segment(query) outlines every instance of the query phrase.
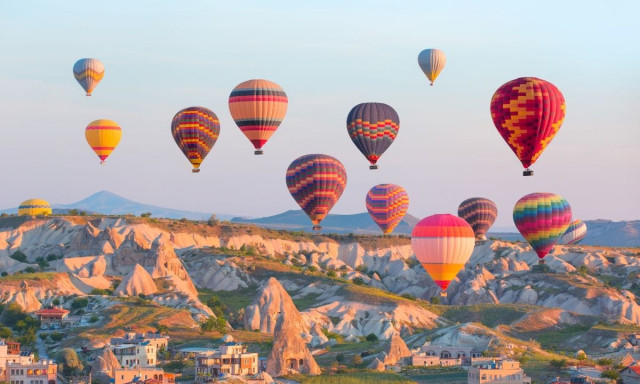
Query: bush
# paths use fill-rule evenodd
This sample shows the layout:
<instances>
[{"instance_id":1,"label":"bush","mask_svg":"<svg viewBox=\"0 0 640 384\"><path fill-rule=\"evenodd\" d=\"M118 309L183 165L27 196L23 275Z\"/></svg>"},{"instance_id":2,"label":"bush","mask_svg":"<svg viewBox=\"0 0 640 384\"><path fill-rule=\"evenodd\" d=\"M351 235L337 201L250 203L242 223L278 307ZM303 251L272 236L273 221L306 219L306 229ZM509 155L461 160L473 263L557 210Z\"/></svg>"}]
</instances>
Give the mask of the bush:
<instances>
[{"instance_id":1,"label":"bush","mask_svg":"<svg viewBox=\"0 0 640 384\"><path fill-rule=\"evenodd\" d=\"M7 327L0 325L0 339L10 339L12 336L12 330Z\"/></svg>"},{"instance_id":2,"label":"bush","mask_svg":"<svg viewBox=\"0 0 640 384\"><path fill-rule=\"evenodd\" d=\"M358 353L354 354L353 359L352 361L355 366L362 364L362 358Z\"/></svg>"},{"instance_id":3,"label":"bush","mask_svg":"<svg viewBox=\"0 0 640 384\"><path fill-rule=\"evenodd\" d=\"M140 216L143 218L148 218L153 214L150 212L144 212L143 214L142 212Z\"/></svg>"},{"instance_id":4,"label":"bush","mask_svg":"<svg viewBox=\"0 0 640 384\"><path fill-rule=\"evenodd\" d=\"M4 277L7 276L8 276L8 272L6 271L2 271L1 273L0 271L0 276Z\"/></svg>"},{"instance_id":5,"label":"bush","mask_svg":"<svg viewBox=\"0 0 640 384\"><path fill-rule=\"evenodd\" d=\"M223 334L227 333L226 332L226 319L222 316L216 317L218 318L212 316L200 324L201 330L204 331L210 331L215 330Z\"/></svg>"},{"instance_id":6,"label":"bush","mask_svg":"<svg viewBox=\"0 0 640 384\"><path fill-rule=\"evenodd\" d=\"M413 295L409 293L403 293L401 296L401 297L411 300L415 301L416 299L417 298Z\"/></svg>"},{"instance_id":7,"label":"bush","mask_svg":"<svg viewBox=\"0 0 640 384\"><path fill-rule=\"evenodd\" d=\"M25 263L27 263L27 257L23 252L18 249L18 250L9 256L15 260Z\"/></svg>"},{"instance_id":8,"label":"bush","mask_svg":"<svg viewBox=\"0 0 640 384\"><path fill-rule=\"evenodd\" d=\"M359 277L355 277L352 282L356 285L362 286L365 285L363 278Z\"/></svg>"},{"instance_id":9,"label":"bush","mask_svg":"<svg viewBox=\"0 0 640 384\"><path fill-rule=\"evenodd\" d=\"M379 341L378 337L375 334L371 333L366 336L366 340L370 342L374 342Z\"/></svg>"},{"instance_id":10,"label":"bush","mask_svg":"<svg viewBox=\"0 0 640 384\"><path fill-rule=\"evenodd\" d=\"M601 377L603 378L607 378L615 380L618 380L620 376L618 371L614 370L606 370L601 373Z\"/></svg>"},{"instance_id":11,"label":"bush","mask_svg":"<svg viewBox=\"0 0 640 384\"><path fill-rule=\"evenodd\" d=\"M58 332L54 332L50 334L51 341L52 340L56 342L57 342L61 341L64 337L64 334Z\"/></svg>"},{"instance_id":12,"label":"bush","mask_svg":"<svg viewBox=\"0 0 640 384\"><path fill-rule=\"evenodd\" d=\"M336 354L336 360L338 363L342 363L344 361L345 357L343 353L340 353Z\"/></svg>"},{"instance_id":13,"label":"bush","mask_svg":"<svg viewBox=\"0 0 640 384\"><path fill-rule=\"evenodd\" d=\"M436 305L440 304L441 303L440 298L439 296L432 296L430 299L430 303Z\"/></svg>"},{"instance_id":14,"label":"bush","mask_svg":"<svg viewBox=\"0 0 640 384\"><path fill-rule=\"evenodd\" d=\"M317 267L316 267L312 265L313 266L310 266L307 268L309 272L311 272L312 273L317 271Z\"/></svg>"},{"instance_id":15,"label":"bush","mask_svg":"<svg viewBox=\"0 0 640 384\"><path fill-rule=\"evenodd\" d=\"M92 315L89 320L89 323L95 323L99 321L99 317L96 315Z\"/></svg>"},{"instance_id":16,"label":"bush","mask_svg":"<svg viewBox=\"0 0 640 384\"><path fill-rule=\"evenodd\" d=\"M61 302L60 302L59 298L55 298L52 302L53 305L55 306L59 306Z\"/></svg>"},{"instance_id":17,"label":"bush","mask_svg":"<svg viewBox=\"0 0 640 384\"><path fill-rule=\"evenodd\" d=\"M609 358L601 358L597 360L597 364L603 366L612 366L613 364L613 359Z\"/></svg>"},{"instance_id":18,"label":"bush","mask_svg":"<svg viewBox=\"0 0 640 384\"><path fill-rule=\"evenodd\" d=\"M22 271L25 273L35 273L36 271L36 269L30 266L26 268Z\"/></svg>"},{"instance_id":19,"label":"bush","mask_svg":"<svg viewBox=\"0 0 640 384\"><path fill-rule=\"evenodd\" d=\"M357 271L366 274L368 270L367 266L363 264L359 264L355 269Z\"/></svg>"},{"instance_id":20,"label":"bush","mask_svg":"<svg viewBox=\"0 0 640 384\"><path fill-rule=\"evenodd\" d=\"M110 295L114 292L112 290L106 289L95 288L89 293L92 295Z\"/></svg>"},{"instance_id":21,"label":"bush","mask_svg":"<svg viewBox=\"0 0 640 384\"><path fill-rule=\"evenodd\" d=\"M78 309L83 308L88 306L88 299L86 298L75 298L71 304L71 308L74 309Z\"/></svg>"},{"instance_id":22,"label":"bush","mask_svg":"<svg viewBox=\"0 0 640 384\"><path fill-rule=\"evenodd\" d=\"M327 272L327 276L330 278L336 278L337 276L337 274L335 270L328 270Z\"/></svg>"},{"instance_id":23,"label":"bush","mask_svg":"<svg viewBox=\"0 0 640 384\"><path fill-rule=\"evenodd\" d=\"M554 359L550 361L551 368L552 367L557 370L559 370L563 368L567 365L567 360L565 359Z\"/></svg>"}]
</instances>

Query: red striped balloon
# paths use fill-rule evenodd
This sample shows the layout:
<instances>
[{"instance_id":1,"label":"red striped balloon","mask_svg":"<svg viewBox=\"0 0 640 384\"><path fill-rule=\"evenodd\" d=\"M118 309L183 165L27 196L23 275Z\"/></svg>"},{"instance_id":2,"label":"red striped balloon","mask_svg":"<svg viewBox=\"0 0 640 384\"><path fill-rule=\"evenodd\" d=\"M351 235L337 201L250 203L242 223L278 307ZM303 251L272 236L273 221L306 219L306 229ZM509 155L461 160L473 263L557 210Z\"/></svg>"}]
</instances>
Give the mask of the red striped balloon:
<instances>
[{"instance_id":1,"label":"red striped balloon","mask_svg":"<svg viewBox=\"0 0 640 384\"><path fill-rule=\"evenodd\" d=\"M325 217L341 196L346 186L347 178L346 171L341 162L331 156L320 154L308 154L300 157L293 161L288 168L286 175L287 186L292 196L311 220L314 225L313 229L318 230L322 228L318 225Z\"/></svg>"},{"instance_id":2,"label":"red striped balloon","mask_svg":"<svg viewBox=\"0 0 640 384\"><path fill-rule=\"evenodd\" d=\"M418 260L436 283L445 291L449 284L470 258L475 245L475 236L472 228L464 219L448 214L436 214L423 219L413 228L411 241L413 250Z\"/></svg>"},{"instance_id":3,"label":"red striped balloon","mask_svg":"<svg viewBox=\"0 0 640 384\"><path fill-rule=\"evenodd\" d=\"M365 202L368 211L372 218L380 228L384 234L391 233L396 226L400 223L406 214L409 204L409 197L404 188L394 184L380 184L371 188L367 194Z\"/></svg>"}]
</instances>

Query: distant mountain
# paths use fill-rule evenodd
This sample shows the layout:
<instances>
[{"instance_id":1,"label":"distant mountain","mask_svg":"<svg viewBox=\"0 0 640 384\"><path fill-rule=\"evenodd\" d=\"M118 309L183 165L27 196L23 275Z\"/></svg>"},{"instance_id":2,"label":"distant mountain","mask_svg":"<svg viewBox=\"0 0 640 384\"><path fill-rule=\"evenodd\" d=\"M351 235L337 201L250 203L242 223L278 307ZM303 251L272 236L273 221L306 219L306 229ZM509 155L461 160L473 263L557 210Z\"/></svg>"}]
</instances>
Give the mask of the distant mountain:
<instances>
[{"instance_id":1,"label":"distant mountain","mask_svg":"<svg viewBox=\"0 0 640 384\"><path fill-rule=\"evenodd\" d=\"M322 232L341 233L380 234L381 232L377 224L373 221L368 213L361 213L357 214L330 214L321 222ZM251 219L239 217L235 217L230 221L241 223L250 223L266 228L292 230L300 230L312 232L312 225L307 216L302 210L291 210L283 213L267 217ZM412 229L419 220L408 213L394 231L395 234L410 234Z\"/></svg>"},{"instance_id":2,"label":"distant mountain","mask_svg":"<svg viewBox=\"0 0 640 384\"><path fill-rule=\"evenodd\" d=\"M159 217L177 219L186 218L192 220L207 220L211 215L211 213L179 210L140 203L125 198L107 191L100 191L80 201L70 204L52 204L53 213L67 213L72 209L80 210L89 213L112 214L119 215L128 214L139 215L147 212L151 212L153 217ZM230 220L234 215L216 214L219 220ZM17 208L0 210L0 213L17 213Z\"/></svg>"}]
</instances>

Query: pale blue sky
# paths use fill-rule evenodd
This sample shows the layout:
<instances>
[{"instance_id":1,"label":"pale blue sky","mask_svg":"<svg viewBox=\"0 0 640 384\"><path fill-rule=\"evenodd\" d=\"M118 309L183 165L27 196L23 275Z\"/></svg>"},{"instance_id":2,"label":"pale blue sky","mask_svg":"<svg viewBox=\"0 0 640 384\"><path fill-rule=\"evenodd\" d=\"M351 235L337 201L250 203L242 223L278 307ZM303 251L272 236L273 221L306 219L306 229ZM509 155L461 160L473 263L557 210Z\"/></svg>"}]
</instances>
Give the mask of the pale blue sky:
<instances>
[{"instance_id":1,"label":"pale blue sky","mask_svg":"<svg viewBox=\"0 0 640 384\"><path fill-rule=\"evenodd\" d=\"M325 1L321 2L113 1L0 1L0 163L0 208L14 207L28 197L41 197L53 203L70 203L104 189L141 202L182 209L255 216L270 215L298 207L286 189L284 174L289 163L304 153L325 153L342 160L348 171L348 187L333 213L364 212L364 195L374 184L391 182L404 186L411 198L410 213L422 217L435 213L455 213L459 202L470 196L485 196L497 202L500 213L496 226L512 226L511 209L520 196L535 191L557 192L569 200L576 218L640 219L640 75L639 28L640 1ZM495 129L488 110L492 93L505 82L520 76L536 76L556 84L568 102L564 126L535 165L535 177L521 177L522 167ZM252 78L266 78L282 85L289 97L289 109L283 124L265 147L265 156L253 156L253 148L235 125L228 112L227 97L236 84ZM397 140L381 158L379 171L369 171L367 162L346 135L345 116L355 104L369 101L387 102L399 112L401 127ZM221 120L221 136L196 176L170 136L170 120L179 109L195 105L211 108ZM84 139L84 127L95 118L113 119L124 129L122 141L103 167ZM98 57L105 65L107 74L92 96L87 98L72 76L72 65L81 57ZM424 48L439 48L447 52L447 66L432 88L417 65L417 55Z\"/></svg>"}]
</instances>

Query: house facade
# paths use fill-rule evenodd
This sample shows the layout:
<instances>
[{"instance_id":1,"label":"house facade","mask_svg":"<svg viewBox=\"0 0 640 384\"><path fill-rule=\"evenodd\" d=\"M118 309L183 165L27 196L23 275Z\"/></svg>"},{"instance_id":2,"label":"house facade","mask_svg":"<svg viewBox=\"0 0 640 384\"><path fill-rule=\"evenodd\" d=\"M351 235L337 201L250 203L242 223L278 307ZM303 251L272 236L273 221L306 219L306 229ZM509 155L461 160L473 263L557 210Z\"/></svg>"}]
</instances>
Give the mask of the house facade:
<instances>
[{"instance_id":1,"label":"house facade","mask_svg":"<svg viewBox=\"0 0 640 384\"><path fill-rule=\"evenodd\" d=\"M49 361L31 362L32 363L23 364L10 362L6 364L7 377L6 381L10 384L57 384L57 364L52 360Z\"/></svg>"},{"instance_id":2,"label":"house facade","mask_svg":"<svg viewBox=\"0 0 640 384\"><path fill-rule=\"evenodd\" d=\"M633 365L627 367L620 371L620 377L625 384L640 384L640 365Z\"/></svg>"},{"instance_id":3,"label":"house facade","mask_svg":"<svg viewBox=\"0 0 640 384\"><path fill-rule=\"evenodd\" d=\"M213 350L196 354L195 363L195 382L200 383L207 382L221 375L227 374L238 375L250 375L258 373L258 353L247 353L247 347L239 343L227 343L221 346L219 350Z\"/></svg>"},{"instance_id":4,"label":"house facade","mask_svg":"<svg viewBox=\"0 0 640 384\"><path fill-rule=\"evenodd\" d=\"M472 358L481 356L483 351L476 350L470 346L446 346L427 344L420 347L420 352L424 353L427 356L436 356L442 359L461 359L461 364L470 364Z\"/></svg>"},{"instance_id":5,"label":"house facade","mask_svg":"<svg viewBox=\"0 0 640 384\"><path fill-rule=\"evenodd\" d=\"M501 384L531 384L531 378L525 375L523 370L520 366L520 363L516 361L497 359L489 363L476 365L469 368L468 375L468 384L500 383Z\"/></svg>"},{"instance_id":6,"label":"house facade","mask_svg":"<svg viewBox=\"0 0 640 384\"><path fill-rule=\"evenodd\" d=\"M0 339L0 382L8 382L9 380L7 370L8 363L17 364L28 364L32 363L34 358L33 354L23 353L20 352L20 343L7 341L3 339Z\"/></svg>"},{"instance_id":7,"label":"house facade","mask_svg":"<svg viewBox=\"0 0 640 384\"><path fill-rule=\"evenodd\" d=\"M442 358L438 356L432 355L428 355L425 353L419 353L417 354L413 354L411 358L411 365L416 366L441 366L445 367L450 366L457 366L462 365L462 358Z\"/></svg>"},{"instance_id":8,"label":"house facade","mask_svg":"<svg viewBox=\"0 0 640 384\"><path fill-rule=\"evenodd\" d=\"M37 311L33 314L41 321L42 328L53 326L56 327L61 327L65 324L69 311L65 309L57 307L53 307L51 308L44 308Z\"/></svg>"},{"instance_id":9,"label":"house facade","mask_svg":"<svg viewBox=\"0 0 640 384\"><path fill-rule=\"evenodd\" d=\"M136 368L120 368L114 370L114 374L113 383L116 384L140 383L174 384L176 375L172 373L165 373L161 368L148 368L138 367Z\"/></svg>"},{"instance_id":10,"label":"house facade","mask_svg":"<svg viewBox=\"0 0 640 384\"><path fill-rule=\"evenodd\" d=\"M132 368L137 366L144 367L155 367L157 362L157 354L156 347L146 342L139 344L127 344L109 345L119 363L123 367Z\"/></svg>"},{"instance_id":11,"label":"house facade","mask_svg":"<svg viewBox=\"0 0 640 384\"><path fill-rule=\"evenodd\" d=\"M122 337L117 337L111 338L110 343L111 345L132 344L142 344L146 342L150 345L153 345L156 349L156 351L163 350L167 351L168 345L169 337L168 335L164 335L152 333L142 333L128 332Z\"/></svg>"}]
</instances>

